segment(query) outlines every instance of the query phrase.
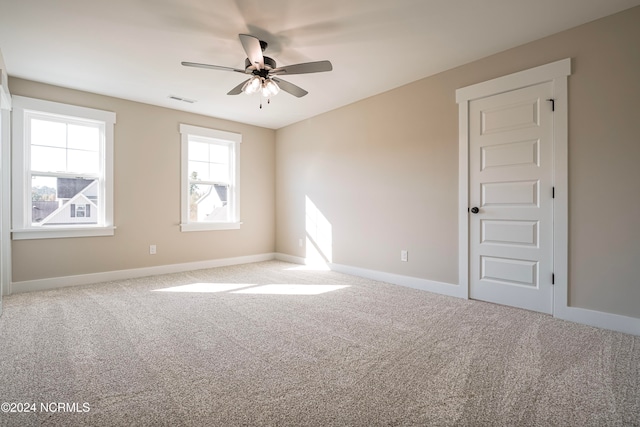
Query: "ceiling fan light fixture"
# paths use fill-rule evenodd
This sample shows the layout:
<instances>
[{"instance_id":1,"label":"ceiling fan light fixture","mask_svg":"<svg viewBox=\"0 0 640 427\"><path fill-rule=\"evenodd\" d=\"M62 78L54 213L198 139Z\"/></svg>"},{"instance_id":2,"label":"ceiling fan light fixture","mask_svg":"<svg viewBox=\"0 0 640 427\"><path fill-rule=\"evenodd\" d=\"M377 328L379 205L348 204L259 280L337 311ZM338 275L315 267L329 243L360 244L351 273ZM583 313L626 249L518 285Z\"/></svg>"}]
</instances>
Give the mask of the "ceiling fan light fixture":
<instances>
[{"instance_id":1,"label":"ceiling fan light fixture","mask_svg":"<svg viewBox=\"0 0 640 427\"><path fill-rule=\"evenodd\" d=\"M242 90L244 93L249 95L257 92L259 91L262 85L261 78L258 76L254 76L243 86Z\"/></svg>"},{"instance_id":2,"label":"ceiling fan light fixture","mask_svg":"<svg viewBox=\"0 0 640 427\"><path fill-rule=\"evenodd\" d=\"M263 94L266 97L270 96L274 96L278 94L280 90L279 86L271 79L268 79L264 82L263 87ZM266 91L266 96L265 94Z\"/></svg>"}]
</instances>

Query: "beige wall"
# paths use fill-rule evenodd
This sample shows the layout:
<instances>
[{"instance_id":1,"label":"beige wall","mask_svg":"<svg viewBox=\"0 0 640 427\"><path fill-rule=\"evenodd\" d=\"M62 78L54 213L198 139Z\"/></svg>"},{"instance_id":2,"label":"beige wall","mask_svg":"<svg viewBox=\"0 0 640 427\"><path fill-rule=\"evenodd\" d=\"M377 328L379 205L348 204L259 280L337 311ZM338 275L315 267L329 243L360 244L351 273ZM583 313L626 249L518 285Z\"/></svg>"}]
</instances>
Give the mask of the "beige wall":
<instances>
[{"instance_id":1,"label":"beige wall","mask_svg":"<svg viewBox=\"0 0 640 427\"><path fill-rule=\"evenodd\" d=\"M458 280L457 253L458 108L455 102L455 89L568 57L572 57L573 73L569 78L569 233L570 305L640 318L640 157L640 6L632 9L466 65L278 130L276 136L276 251L296 256L305 256L305 248L298 247L298 239L305 238L305 197L309 197L331 226L332 262L341 264L456 284ZM400 249L409 250L409 263L400 262Z\"/></svg>"},{"instance_id":2,"label":"beige wall","mask_svg":"<svg viewBox=\"0 0 640 427\"><path fill-rule=\"evenodd\" d=\"M13 242L13 282L20 281L216 259L274 252L274 203L275 131L149 105L41 84L13 78L8 82L12 95L20 95L116 112L114 169L115 181L114 217L117 229L114 237L26 240ZM180 233L180 123L188 124L240 133L244 136L241 148L241 219L244 223L240 230L196 232ZM157 255L149 255L149 244L157 244Z\"/></svg>"}]
</instances>

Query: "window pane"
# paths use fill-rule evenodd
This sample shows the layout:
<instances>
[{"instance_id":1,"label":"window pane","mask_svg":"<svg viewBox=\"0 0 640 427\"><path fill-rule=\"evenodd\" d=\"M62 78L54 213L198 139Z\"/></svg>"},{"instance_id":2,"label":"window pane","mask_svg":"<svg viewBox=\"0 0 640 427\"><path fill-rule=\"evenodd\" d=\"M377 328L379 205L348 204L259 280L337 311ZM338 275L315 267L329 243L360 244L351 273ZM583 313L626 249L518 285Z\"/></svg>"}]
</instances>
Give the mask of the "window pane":
<instances>
[{"instance_id":1,"label":"window pane","mask_svg":"<svg viewBox=\"0 0 640 427\"><path fill-rule=\"evenodd\" d=\"M99 128L92 126L87 126L72 124L68 125L68 148L72 148L97 152L99 151L100 133Z\"/></svg>"},{"instance_id":2,"label":"window pane","mask_svg":"<svg viewBox=\"0 0 640 427\"><path fill-rule=\"evenodd\" d=\"M225 145L214 144L210 144L210 156L209 161L215 163L228 163L229 159L229 147Z\"/></svg>"},{"instance_id":3,"label":"window pane","mask_svg":"<svg viewBox=\"0 0 640 427\"><path fill-rule=\"evenodd\" d=\"M211 181L224 182L229 182L229 168L227 164L213 164L213 162L210 166L210 176Z\"/></svg>"},{"instance_id":4,"label":"window pane","mask_svg":"<svg viewBox=\"0 0 640 427\"><path fill-rule=\"evenodd\" d=\"M43 172L63 172L67 170L66 165L66 150L63 148L58 148L39 146L31 146L31 170Z\"/></svg>"},{"instance_id":5,"label":"window pane","mask_svg":"<svg viewBox=\"0 0 640 427\"><path fill-rule=\"evenodd\" d=\"M217 222L229 220L228 196L228 186L210 185L206 185L189 183L189 222Z\"/></svg>"},{"instance_id":6,"label":"window pane","mask_svg":"<svg viewBox=\"0 0 640 427\"><path fill-rule=\"evenodd\" d=\"M66 124L64 123L35 119L31 119L31 145L39 145L55 147L66 147Z\"/></svg>"},{"instance_id":7,"label":"window pane","mask_svg":"<svg viewBox=\"0 0 640 427\"><path fill-rule=\"evenodd\" d=\"M188 150L189 151L188 158L189 160L204 161L208 161L209 157L209 148L210 144L192 141L189 141Z\"/></svg>"},{"instance_id":8,"label":"window pane","mask_svg":"<svg viewBox=\"0 0 640 427\"><path fill-rule=\"evenodd\" d=\"M92 224L97 224L98 186L98 180L75 178L63 178L32 176L32 225L48 226L55 225Z\"/></svg>"},{"instance_id":9,"label":"window pane","mask_svg":"<svg viewBox=\"0 0 640 427\"><path fill-rule=\"evenodd\" d=\"M57 199L56 190L57 189L56 178L54 177L50 177L34 176L32 179L32 202L41 201L53 201Z\"/></svg>"},{"instance_id":10,"label":"window pane","mask_svg":"<svg viewBox=\"0 0 640 427\"><path fill-rule=\"evenodd\" d=\"M210 180L209 169L209 163L206 162L190 161L188 163L189 168L188 173L189 179L196 180Z\"/></svg>"},{"instance_id":11,"label":"window pane","mask_svg":"<svg viewBox=\"0 0 640 427\"><path fill-rule=\"evenodd\" d=\"M67 172L92 173L99 173L99 155L97 151L71 150L67 150L68 160L68 165Z\"/></svg>"},{"instance_id":12,"label":"window pane","mask_svg":"<svg viewBox=\"0 0 640 427\"><path fill-rule=\"evenodd\" d=\"M57 199L56 190L56 178L48 177L34 177L32 180L32 223L40 223L45 218L59 207L59 203Z\"/></svg>"}]
</instances>

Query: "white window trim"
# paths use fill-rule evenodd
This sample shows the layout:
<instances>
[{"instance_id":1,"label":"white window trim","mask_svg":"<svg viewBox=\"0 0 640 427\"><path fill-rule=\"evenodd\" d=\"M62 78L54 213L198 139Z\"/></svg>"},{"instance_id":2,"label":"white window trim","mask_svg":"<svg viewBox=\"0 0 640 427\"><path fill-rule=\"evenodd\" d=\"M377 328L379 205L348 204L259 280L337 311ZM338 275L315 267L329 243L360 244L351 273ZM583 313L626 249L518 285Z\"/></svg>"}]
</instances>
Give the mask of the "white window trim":
<instances>
[{"instance_id":1,"label":"white window trim","mask_svg":"<svg viewBox=\"0 0 640 427\"><path fill-rule=\"evenodd\" d=\"M12 174L12 216L13 220L12 229L12 240L106 236L113 236L115 231L113 216L113 161L114 127L116 120L116 114L112 112L25 97L19 96L12 96L13 111ZM79 225L44 228L30 228L26 221L28 216L26 211L27 183L25 179L25 171L29 169L28 158L26 154L27 146L24 141L25 129L25 113L30 111L69 116L104 122L105 138L103 147L105 164L103 173L105 182L104 193L100 195L105 204L104 219L103 225Z\"/></svg>"},{"instance_id":2,"label":"white window trim","mask_svg":"<svg viewBox=\"0 0 640 427\"><path fill-rule=\"evenodd\" d=\"M180 124L181 142L181 222L180 226L182 232L221 230L239 229L242 223L240 220L240 145L242 141L242 134L184 124ZM188 172L188 145L189 135L215 139L234 144L235 165L233 165L234 183L234 210L232 214L233 221L219 222L189 222L188 181L189 181Z\"/></svg>"}]
</instances>

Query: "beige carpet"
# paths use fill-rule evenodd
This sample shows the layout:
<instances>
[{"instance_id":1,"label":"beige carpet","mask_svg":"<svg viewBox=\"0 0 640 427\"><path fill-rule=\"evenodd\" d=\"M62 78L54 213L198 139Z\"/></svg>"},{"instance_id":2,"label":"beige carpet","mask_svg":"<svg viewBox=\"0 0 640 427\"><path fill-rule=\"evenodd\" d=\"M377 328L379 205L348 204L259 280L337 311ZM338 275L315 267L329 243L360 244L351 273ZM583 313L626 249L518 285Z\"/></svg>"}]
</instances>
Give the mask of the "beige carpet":
<instances>
[{"instance_id":1,"label":"beige carpet","mask_svg":"<svg viewBox=\"0 0 640 427\"><path fill-rule=\"evenodd\" d=\"M4 313L0 321L0 402L36 403L36 413L0 413L0 425L101 425L303 426L640 426L640 338L562 321L541 314L474 301L467 301L326 271L306 271L295 265L274 261L11 296L4 298Z\"/></svg>"}]
</instances>

